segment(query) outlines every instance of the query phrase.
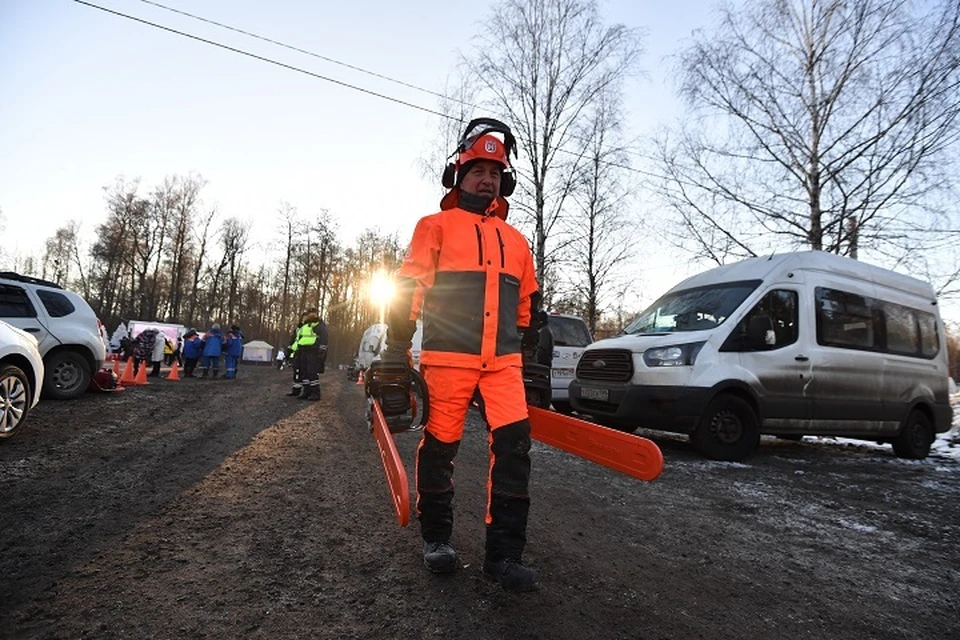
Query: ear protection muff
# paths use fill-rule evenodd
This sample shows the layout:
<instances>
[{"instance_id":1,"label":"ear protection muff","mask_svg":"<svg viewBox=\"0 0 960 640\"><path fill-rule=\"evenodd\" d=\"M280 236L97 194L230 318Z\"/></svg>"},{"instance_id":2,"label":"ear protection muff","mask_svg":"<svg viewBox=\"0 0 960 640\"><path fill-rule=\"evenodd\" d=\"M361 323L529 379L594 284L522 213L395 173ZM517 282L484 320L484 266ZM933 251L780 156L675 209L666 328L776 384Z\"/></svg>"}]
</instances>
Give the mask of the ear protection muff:
<instances>
[{"instance_id":1,"label":"ear protection muff","mask_svg":"<svg viewBox=\"0 0 960 640\"><path fill-rule=\"evenodd\" d=\"M453 163L449 163L445 168L442 175L441 183L444 188L451 189L456 185L456 168Z\"/></svg>"},{"instance_id":2,"label":"ear protection muff","mask_svg":"<svg viewBox=\"0 0 960 640\"><path fill-rule=\"evenodd\" d=\"M512 169L503 171L501 175L500 194L503 197L507 197L511 196L515 189L516 185L516 178Z\"/></svg>"}]
</instances>

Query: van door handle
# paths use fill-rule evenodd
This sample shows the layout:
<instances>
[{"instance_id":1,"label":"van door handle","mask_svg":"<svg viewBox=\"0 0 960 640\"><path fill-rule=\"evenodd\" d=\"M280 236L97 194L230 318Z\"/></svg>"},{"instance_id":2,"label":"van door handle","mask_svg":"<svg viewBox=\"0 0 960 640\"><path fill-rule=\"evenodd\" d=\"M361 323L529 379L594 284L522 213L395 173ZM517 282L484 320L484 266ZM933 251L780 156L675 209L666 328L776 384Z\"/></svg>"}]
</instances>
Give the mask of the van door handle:
<instances>
[{"instance_id":1,"label":"van door handle","mask_svg":"<svg viewBox=\"0 0 960 640\"><path fill-rule=\"evenodd\" d=\"M805 362L809 360L810 359L806 356L802 355L795 356L795 360L801 362Z\"/></svg>"},{"instance_id":2,"label":"van door handle","mask_svg":"<svg viewBox=\"0 0 960 640\"><path fill-rule=\"evenodd\" d=\"M23 330L30 333L38 333L42 330L41 329L36 327L27 327L29 328L24 328Z\"/></svg>"}]
</instances>

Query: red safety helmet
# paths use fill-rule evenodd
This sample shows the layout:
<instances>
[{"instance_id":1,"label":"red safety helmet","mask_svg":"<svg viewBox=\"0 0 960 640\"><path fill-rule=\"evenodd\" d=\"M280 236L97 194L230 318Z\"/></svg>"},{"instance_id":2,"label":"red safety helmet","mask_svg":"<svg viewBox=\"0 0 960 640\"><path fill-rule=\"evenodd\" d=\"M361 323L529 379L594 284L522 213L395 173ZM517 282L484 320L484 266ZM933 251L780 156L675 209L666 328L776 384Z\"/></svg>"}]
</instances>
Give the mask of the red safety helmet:
<instances>
[{"instance_id":1,"label":"red safety helmet","mask_svg":"<svg viewBox=\"0 0 960 640\"><path fill-rule=\"evenodd\" d=\"M503 168L500 189L500 196L507 197L512 194L516 185L516 180L509 158L511 151L516 158L516 141L508 126L499 121L489 118L479 118L470 121L455 151L451 156L455 160L448 164L442 176L442 185L450 190L458 185L461 178L461 170L469 163L479 160L489 160L501 164ZM503 140L496 137L495 133L502 134Z\"/></svg>"}]
</instances>

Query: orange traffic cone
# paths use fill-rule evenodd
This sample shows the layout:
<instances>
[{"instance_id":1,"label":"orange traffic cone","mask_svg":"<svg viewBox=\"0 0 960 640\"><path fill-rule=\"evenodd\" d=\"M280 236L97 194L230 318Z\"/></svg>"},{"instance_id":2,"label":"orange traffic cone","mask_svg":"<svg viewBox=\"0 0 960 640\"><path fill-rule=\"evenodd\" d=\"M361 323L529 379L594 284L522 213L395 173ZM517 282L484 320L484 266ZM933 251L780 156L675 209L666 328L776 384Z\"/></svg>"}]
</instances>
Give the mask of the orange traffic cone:
<instances>
[{"instance_id":1,"label":"orange traffic cone","mask_svg":"<svg viewBox=\"0 0 960 640\"><path fill-rule=\"evenodd\" d=\"M134 384L134 359L131 355L128 359L124 367L123 372L120 378L120 385L130 385Z\"/></svg>"},{"instance_id":2,"label":"orange traffic cone","mask_svg":"<svg viewBox=\"0 0 960 640\"><path fill-rule=\"evenodd\" d=\"M133 382L134 385L145 385L149 384L147 380L147 373L148 363L145 361L141 363Z\"/></svg>"},{"instance_id":3,"label":"orange traffic cone","mask_svg":"<svg viewBox=\"0 0 960 640\"><path fill-rule=\"evenodd\" d=\"M166 379L174 381L178 381L181 379L179 375L178 367L178 363L175 359L172 364L171 370Z\"/></svg>"},{"instance_id":4,"label":"orange traffic cone","mask_svg":"<svg viewBox=\"0 0 960 640\"><path fill-rule=\"evenodd\" d=\"M119 377L120 375L119 363L119 359L115 357L113 359L113 373Z\"/></svg>"}]
</instances>

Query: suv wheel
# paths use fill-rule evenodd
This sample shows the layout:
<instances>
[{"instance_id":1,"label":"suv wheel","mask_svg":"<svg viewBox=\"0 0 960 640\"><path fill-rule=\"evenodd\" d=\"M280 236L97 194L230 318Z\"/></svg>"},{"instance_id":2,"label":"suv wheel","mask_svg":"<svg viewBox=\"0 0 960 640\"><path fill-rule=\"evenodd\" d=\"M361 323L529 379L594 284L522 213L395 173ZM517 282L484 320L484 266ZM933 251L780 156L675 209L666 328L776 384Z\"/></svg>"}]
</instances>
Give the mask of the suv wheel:
<instances>
[{"instance_id":1,"label":"suv wheel","mask_svg":"<svg viewBox=\"0 0 960 640\"><path fill-rule=\"evenodd\" d=\"M45 372L43 392L46 397L59 400L72 399L84 393L89 386L92 374L86 361L81 355L71 351L62 351L50 355L45 364Z\"/></svg>"},{"instance_id":2,"label":"suv wheel","mask_svg":"<svg viewBox=\"0 0 960 640\"><path fill-rule=\"evenodd\" d=\"M17 429L25 420L30 407L30 395L28 378L20 368L10 364L0 365L0 438L11 437Z\"/></svg>"}]
</instances>

